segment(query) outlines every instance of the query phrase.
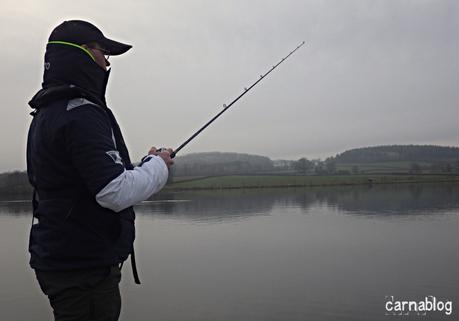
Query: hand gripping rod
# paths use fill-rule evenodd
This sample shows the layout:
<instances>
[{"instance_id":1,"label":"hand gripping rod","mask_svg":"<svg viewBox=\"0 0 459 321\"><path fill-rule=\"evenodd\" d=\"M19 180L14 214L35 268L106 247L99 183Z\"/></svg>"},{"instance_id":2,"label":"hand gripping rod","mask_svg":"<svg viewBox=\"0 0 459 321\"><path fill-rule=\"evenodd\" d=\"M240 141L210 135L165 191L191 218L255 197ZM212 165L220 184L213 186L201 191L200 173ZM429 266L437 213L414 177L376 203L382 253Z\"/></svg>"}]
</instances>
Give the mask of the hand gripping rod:
<instances>
[{"instance_id":1,"label":"hand gripping rod","mask_svg":"<svg viewBox=\"0 0 459 321\"><path fill-rule=\"evenodd\" d=\"M299 45L292 51L288 55L283 58L269 70L264 74L259 76L261 77L249 87L244 89L244 91L228 105L224 104L223 107L225 108L221 111L197 131L189 138L176 149L171 153L171 158L174 158L179 151L183 148L190 142L206 128L219 117L235 103L256 85L263 79L283 62L288 58L296 51L306 43L304 41Z\"/></svg>"}]
</instances>

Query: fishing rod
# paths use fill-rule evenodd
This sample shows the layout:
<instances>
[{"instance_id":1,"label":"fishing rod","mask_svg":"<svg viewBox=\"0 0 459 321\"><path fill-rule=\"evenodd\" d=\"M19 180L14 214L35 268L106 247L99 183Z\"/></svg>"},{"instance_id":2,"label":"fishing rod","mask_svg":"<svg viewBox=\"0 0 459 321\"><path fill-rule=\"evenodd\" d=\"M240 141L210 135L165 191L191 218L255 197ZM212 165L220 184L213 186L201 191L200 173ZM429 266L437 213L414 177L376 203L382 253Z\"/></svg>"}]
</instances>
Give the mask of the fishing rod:
<instances>
[{"instance_id":1,"label":"fishing rod","mask_svg":"<svg viewBox=\"0 0 459 321\"><path fill-rule=\"evenodd\" d=\"M260 75L260 78L247 88L244 88L244 91L228 105L224 104L223 107L225 108L221 111L209 121L204 125L189 138L176 149L171 153L170 158L174 158L178 152L182 149L189 143L197 136L206 128L219 117L235 103L263 79L283 62L288 58L296 51L306 43L304 41L299 45L292 51L288 55L283 58L263 75Z\"/></svg>"}]
</instances>

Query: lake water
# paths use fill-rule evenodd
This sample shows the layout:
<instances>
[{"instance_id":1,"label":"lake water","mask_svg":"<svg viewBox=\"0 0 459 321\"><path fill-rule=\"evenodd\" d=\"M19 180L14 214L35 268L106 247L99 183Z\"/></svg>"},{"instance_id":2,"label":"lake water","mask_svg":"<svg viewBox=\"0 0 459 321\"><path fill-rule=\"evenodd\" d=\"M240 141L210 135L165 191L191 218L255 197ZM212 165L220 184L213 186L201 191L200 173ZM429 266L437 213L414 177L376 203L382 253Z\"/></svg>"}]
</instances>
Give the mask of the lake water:
<instances>
[{"instance_id":1,"label":"lake water","mask_svg":"<svg viewBox=\"0 0 459 321\"><path fill-rule=\"evenodd\" d=\"M137 228L136 253L142 285L134 285L129 262L123 267L122 294L123 306L120 320L215 321L376 320L459 320L459 184L427 184L422 185L396 185L302 189L268 189L162 194L154 202L143 203L137 207ZM40 291L28 263L27 242L31 219L30 204L19 202L1 202L0 207L0 273L0 319L13 321L52 320L51 312L46 298ZM425 317L412 311L407 315L395 316L386 310L387 302L407 300L419 302L430 296L443 303L451 303L451 314L447 315L446 306L442 311L428 312Z\"/></svg>"}]
</instances>

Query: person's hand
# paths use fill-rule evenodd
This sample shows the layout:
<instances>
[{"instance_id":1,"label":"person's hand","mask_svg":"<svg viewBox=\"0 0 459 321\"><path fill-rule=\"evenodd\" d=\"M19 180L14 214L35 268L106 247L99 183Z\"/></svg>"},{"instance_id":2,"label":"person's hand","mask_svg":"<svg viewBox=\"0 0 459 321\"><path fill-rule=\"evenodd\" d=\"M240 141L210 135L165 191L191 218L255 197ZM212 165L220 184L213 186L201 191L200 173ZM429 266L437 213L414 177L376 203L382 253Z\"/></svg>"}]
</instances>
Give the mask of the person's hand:
<instances>
[{"instance_id":1,"label":"person's hand","mask_svg":"<svg viewBox=\"0 0 459 321\"><path fill-rule=\"evenodd\" d=\"M157 147L151 147L151 148L148 153L150 155L155 155L161 157L165 163L168 168L170 168L174 163L174 162L171 157L171 155L173 151L171 148L164 149L161 151L159 151L155 148Z\"/></svg>"}]
</instances>

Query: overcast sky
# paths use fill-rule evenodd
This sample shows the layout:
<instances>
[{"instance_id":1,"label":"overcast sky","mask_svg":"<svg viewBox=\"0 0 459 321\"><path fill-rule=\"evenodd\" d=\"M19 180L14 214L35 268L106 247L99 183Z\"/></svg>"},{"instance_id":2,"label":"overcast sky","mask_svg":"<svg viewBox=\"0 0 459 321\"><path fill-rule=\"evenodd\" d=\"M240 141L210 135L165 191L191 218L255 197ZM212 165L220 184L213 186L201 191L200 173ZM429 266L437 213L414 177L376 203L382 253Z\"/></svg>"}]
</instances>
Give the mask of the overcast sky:
<instances>
[{"instance_id":1,"label":"overcast sky","mask_svg":"<svg viewBox=\"0 0 459 321\"><path fill-rule=\"evenodd\" d=\"M352 148L385 144L434 144L459 146L459 1L423 0L337 0L333 1L285 0L160 0L106 1L2 0L0 15L0 29L2 70L0 74L2 109L0 142L2 150L0 171L25 169L25 148L27 131L31 118L27 102L41 86L45 45L52 29L64 20L83 19L94 23L110 38L132 44L134 48L123 56L111 58L112 68L106 99L117 116L134 161L144 155L151 146L177 147L196 130L279 60L304 40L306 44L183 150L181 154L209 151L225 151L260 154L276 159L323 158Z\"/></svg>"}]
</instances>

